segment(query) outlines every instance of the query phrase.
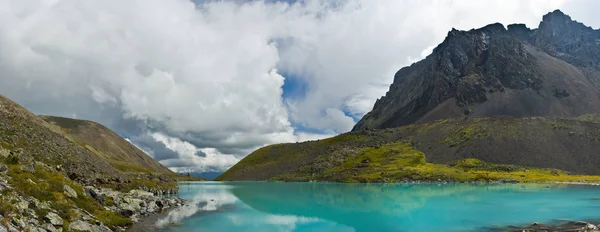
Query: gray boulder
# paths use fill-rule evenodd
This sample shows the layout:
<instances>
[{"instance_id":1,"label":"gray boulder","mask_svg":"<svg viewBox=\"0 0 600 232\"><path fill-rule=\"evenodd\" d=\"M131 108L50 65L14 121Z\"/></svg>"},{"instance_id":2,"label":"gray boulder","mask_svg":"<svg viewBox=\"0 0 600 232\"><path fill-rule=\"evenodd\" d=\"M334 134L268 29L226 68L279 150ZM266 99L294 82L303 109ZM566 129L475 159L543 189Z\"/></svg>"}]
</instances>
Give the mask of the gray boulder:
<instances>
[{"instance_id":1,"label":"gray boulder","mask_svg":"<svg viewBox=\"0 0 600 232\"><path fill-rule=\"evenodd\" d=\"M148 204L147 208L147 212L150 213L152 213L156 211L157 207L156 203L154 202L156 201L150 201Z\"/></svg>"},{"instance_id":2,"label":"gray boulder","mask_svg":"<svg viewBox=\"0 0 600 232\"><path fill-rule=\"evenodd\" d=\"M6 174L8 170L8 166L4 164L1 164L0 162L0 174Z\"/></svg>"},{"instance_id":3,"label":"gray boulder","mask_svg":"<svg viewBox=\"0 0 600 232\"><path fill-rule=\"evenodd\" d=\"M107 227L102 225L93 225L89 223L82 221L75 221L69 225L69 231L75 231L94 232L108 232L112 231Z\"/></svg>"},{"instance_id":4,"label":"gray boulder","mask_svg":"<svg viewBox=\"0 0 600 232\"><path fill-rule=\"evenodd\" d=\"M54 226L62 226L63 224L63 220L61 217L54 213L50 212L44 218L45 221L53 225Z\"/></svg>"},{"instance_id":5,"label":"gray boulder","mask_svg":"<svg viewBox=\"0 0 600 232\"><path fill-rule=\"evenodd\" d=\"M45 229L37 227L38 226L31 226L27 227L26 231L33 232L48 232Z\"/></svg>"},{"instance_id":6,"label":"gray boulder","mask_svg":"<svg viewBox=\"0 0 600 232\"><path fill-rule=\"evenodd\" d=\"M76 221L69 224L69 231L93 231L92 229L93 225L83 221Z\"/></svg>"},{"instance_id":7,"label":"gray boulder","mask_svg":"<svg viewBox=\"0 0 600 232\"><path fill-rule=\"evenodd\" d=\"M31 173L35 173L36 169L35 171L35 166L32 164L27 164L22 166L19 168L23 171Z\"/></svg>"},{"instance_id":8,"label":"gray boulder","mask_svg":"<svg viewBox=\"0 0 600 232\"><path fill-rule=\"evenodd\" d=\"M57 228L51 224L47 223L47 224L42 225L42 228L49 232L60 232L63 230L58 228Z\"/></svg>"},{"instance_id":9,"label":"gray boulder","mask_svg":"<svg viewBox=\"0 0 600 232\"><path fill-rule=\"evenodd\" d=\"M153 197L154 195L153 193L141 190L139 190L135 189L137 190L132 190L128 193L134 197L141 198L146 198Z\"/></svg>"},{"instance_id":10,"label":"gray boulder","mask_svg":"<svg viewBox=\"0 0 600 232\"><path fill-rule=\"evenodd\" d=\"M12 223L16 226L20 228L25 228L27 226L25 222L22 220L17 218L13 218L12 221Z\"/></svg>"},{"instance_id":11,"label":"gray boulder","mask_svg":"<svg viewBox=\"0 0 600 232\"><path fill-rule=\"evenodd\" d=\"M86 190L86 192L89 196L93 198L97 201L102 205L106 204L105 203L104 197L95 191L94 189L90 188Z\"/></svg>"},{"instance_id":12,"label":"gray boulder","mask_svg":"<svg viewBox=\"0 0 600 232\"><path fill-rule=\"evenodd\" d=\"M77 198L78 196L75 190L69 186L68 185L64 185L63 187L64 191L64 194L68 197L73 198Z\"/></svg>"}]
</instances>

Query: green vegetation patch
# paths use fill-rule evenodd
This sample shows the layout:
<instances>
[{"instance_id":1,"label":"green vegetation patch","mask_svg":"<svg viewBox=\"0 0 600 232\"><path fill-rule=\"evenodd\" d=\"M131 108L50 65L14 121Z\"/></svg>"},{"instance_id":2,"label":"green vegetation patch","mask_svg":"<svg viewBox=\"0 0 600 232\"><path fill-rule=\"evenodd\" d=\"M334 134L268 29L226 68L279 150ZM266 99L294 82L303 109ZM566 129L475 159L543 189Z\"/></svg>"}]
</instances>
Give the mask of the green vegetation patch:
<instances>
[{"instance_id":1,"label":"green vegetation patch","mask_svg":"<svg viewBox=\"0 0 600 232\"><path fill-rule=\"evenodd\" d=\"M0 198L0 215L6 218L12 213L15 212L16 209L14 207L12 203L2 198ZM7 190L0 195L6 195L10 194Z\"/></svg>"},{"instance_id":2,"label":"green vegetation patch","mask_svg":"<svg viewBox=\"0 0 600 232\"><path fill-rule=\"evenodd\" d=\"M483 181L544 182L548 181L565 182L600 182L600 176L570 175L562 170L534 168L508 164L494 164L471 158L454 161L447 165L427 163L424 153L413 148L407 142L397 142L380 146L376 148L363 148L356 155L349 157L340 165L325 171L321 174L291 173L278 176L272 179L279 181L323 181L346 182L390 182L413 181L453 181L460 182Z\"/></svg>"},{"instance_id":3,"label":"green vegetation patch","mask_svg":"<svg viewBox=\"0 0 600 232\"><path fill-rule=\"evenodd\" d=\"M14 191L23 196L33 197L42 202L48 202L52 208L57 210L59 216L68 222L74 220L78 217L75 207L85 210L97 217L99 221L112 228L115 226L131 225L131 220L116 213L106 210L95 200L83 193L82 187L70 180L60 173L41 166L36 166L33 173L22 170L23 165L17 164L10 164L7 175L11 177L9 184L14 187ZM78 198L74 199L68 197L63 193L65 185L69 186L77 192ZM40 220L48 211L35 207L36 213ZM5 209L3 213L10 212L11 207L0 207ZM0 201L0 205L6 204Z\"/></svg>"},{"instance_id":4,"label":"green vegetation patch","mask_svg":"<svg viewBox=\"0 0 600 232\"><path fill-rule=\"evenodd\" d=\"M123 192L128 192L136 189L140 189L151 192L157 192L158 189L163 191L168 190L173 190L178 188L177 182L173 181L163 181L156 179L134 178L128 183L121 183L117 184L113 183L107 184L100 184L101 187L114 189Z\"/></svg>"},{"instance_id":5,"label":"green vegetation patch","mask_svg":"<svg viewBox=\"0 0 600 232\"><path fill-rule=\"evenodd\" d=\"M138 165L132 164L123 163L117 162L109 162L110 165L115 168L121 171L126 172L131 172L148 173L152 173L153 171L147 168L142 167Z\"/></svg>"},{"instance_id":6,"label":"green vegetation patch","mask_svg":"<svg viewBox=\"0 0 600 232\"><path fill-rule=\"evenodd\" d=\"M216 179L217 180L224 180L229 178L232 173L238 173L247 168L254 168L267 166L273 164L277 166L287 163L305 163L310 162L321 155L329 154L328 153L333 147L350 146L356 146L364 143L368 141L368 136L356 134L348 133L325 139L292 144L276 144L263 147L259 149L247 156Z\"/></svg>"},{"instance_id":7,"label":"green vegetation patch","mask_svg":"<svg viewBox=\"0 0 600 232\"><path fill-rule=\"evenodd\" d=\"M452 131L447 137L443 138L442 142L449 145L451 147L463 146L468 144L470 142L482 137L489 136L486 128L476 123L463 127L457 129L459 130Z\"/></svg>"},{"instance_id":8,"label":"green vegetation patch","mask_svg":"<svg viewBox=\"0 0 600 232\"><path fill-rule=\"evenodd\" d=\"M475 73L474 73L467 76L463 77L462 81L467 83L471 83L470 84L481 79L481 76Z\"/></svg>"},{"instance_id":9,"label":"green vegetation patch","mask_svg":"<svg viewBox=\"0 0 600 232\"><path fill-rule=\"evenodd\" d=\"M583 121L585 122L600 123L600 114L586 114L577 118L577 120Z\"/></svg>"}]
</instances>

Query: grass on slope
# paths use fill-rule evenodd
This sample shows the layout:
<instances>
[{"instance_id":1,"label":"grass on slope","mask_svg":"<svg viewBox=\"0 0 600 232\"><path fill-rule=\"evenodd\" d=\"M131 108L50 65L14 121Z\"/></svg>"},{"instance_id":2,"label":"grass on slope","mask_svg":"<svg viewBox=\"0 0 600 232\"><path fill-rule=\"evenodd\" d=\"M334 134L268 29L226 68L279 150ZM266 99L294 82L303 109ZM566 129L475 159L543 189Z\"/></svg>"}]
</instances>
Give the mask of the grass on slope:
<instances>
[{"instance_id":1,"label":"grass on slope","mask_svg":"<svg viewBox=\"0 0 600 232\"><path fill-rule=\"evenodd\" d=\"M333 145L340 145L340 144L361 142L367 140L366 136L353 134L343 134L331 138L303 143L289 144L276 144L263 147L257 150L250 155L247 156L235 165L219 176L216 180L226 180L233 173L238 173L243 172L243 169L250 167L258 168L265 167L272 164L274 166L267 168L280 169L284 169L283 171L288 171L290 170L285 170L285 164L296 163L301 163L315 158L321 154L326 152ZM308 144L310 148L301 146Z\"/></svg>"},{"instance_id":2,"label":"grass on slope","mask_svg":"<svg viewBox=\"0 0 600 232\"><path fill-rule=\"evenodd\" d=\"M9 156L8 158L0 159L0 163L4 163L8 164L9 169L6 174L10 177L9 183L15 189L6 190L1 195L11 197L13 191L18 193L23 196L33 197L41 202L41 204L49 204L48 206L58 211L58 215L66 221L66 228L69 222L76 219L78 215L75 207L85 210L96 216L97 219L109 227L120 226L127 226L131 224L131 220L111 211L106 210L95 200L83 193L81 186L70 180L60 173L47 166L41 164L35 165L33 173L22 169L23 165L19 164L17 160ZM12 204L16 203L16 199L8 200L0 197L0 214L7 216L17 209ZM74 189L77 193L78 197L74 199L67 197L64 193L64 186L66 185ZM39 220L43 220L43 218L49 211L43 207L36 207L32 207L35 210Z\"/></svg>"},{"instance_id":3,"label":"grass on slope","mask_svg":"<svg viewBox=\"0 0 600 232\"><path fill-rule=\"evenodd\" d=\"M471 158L457 161L447 165L427 163L424 153L414 149L408 144L404 142L397 142L374 148L362 148L355 156L349 157L343 164L325 171L321 174L311 175L305 175L297 173L280 175L270 180L282 181L303 179L307 181L364 182L391 182L416 180L421 181L456 181L460 182L477 181L499 181L536 182L554 181L563 182L577 182L581 181L592 182L600 182L600 176L569 175L565 172L560 170L535 168L512 165L494 164Z\"/></svg>"},{"instance_id":4,"label":"grass on slope","mask_svg":"<svg viewBox=\"0 0 600 232\"><path fill-rule=\"evenodd\" d=\"M220 176L216 180L268 180L303 181L372 182L418 180L435 181L439 180L462 181L491 180L542 181L587 181L600 182L600 178L593 176L568 175L565 171L544 168L562 168L575 173L594 173L595 169L587 164L596 160L593 155L599 146L600 136L600 124L595 123L598 115L588 115L575 119L553 119L534 117L525 118L507 117L478 117L466 119L447 119L421 124L413 124L398 128L352 132L323 140L291 144L280 144L264 147L252 153ZM496 164L484 162L480 160L494 160ZM522 165L505 165L501 163L514 163Z\"/></svg>"}]
</instances>

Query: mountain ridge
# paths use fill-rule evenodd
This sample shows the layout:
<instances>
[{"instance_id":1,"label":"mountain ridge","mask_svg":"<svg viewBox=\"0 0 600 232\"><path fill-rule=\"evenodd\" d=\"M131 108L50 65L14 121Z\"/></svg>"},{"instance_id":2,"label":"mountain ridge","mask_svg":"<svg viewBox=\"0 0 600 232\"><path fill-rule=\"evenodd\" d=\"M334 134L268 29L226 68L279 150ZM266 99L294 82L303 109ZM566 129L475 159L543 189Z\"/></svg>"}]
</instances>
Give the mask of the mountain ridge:
<instances>
[{"instance_id":1,"label":"mountain ridge","mask_svg":"<svg viewBox=\"0 0 600 232\"><path fill-rule=\"evenodd\" d=\"M176 174L154 160L147 154L109 129L102 125L92 121L72 119L68 118L42 115L41 118L53 125L59 126L62 130L75 139L84 146L91 146L94 153L106 158L111 165L122 171L127 171L128 165L130 170L141 170L146 169L145 172L154 172L166 174ZM140 167L131 167L132 163Z\"/></svg>"},{"instance_id":2,"label":"mountain ridge","mask_svg":"<svg viewBox=\"0 0 600 232\"><path fill-rule=\"evenodd\" d=\"M509 181L513 182L578 181L600 182L599 157L596 152L600 147L600 126L598 118L600 111L600 58L600 31L589 28L557 10L544 16L538 29L530 29L522 24L511 24L506 27L498 23L467 31L450 30L446 38L424 59L398 70L388 92L374 104L373 110L365 115L350 132L327 139L294 144L280 144L263 147L247 156L216 179L219 180L331 181L336 182L395 182L421 180L426 181Z\"/></svg>"},{"instance_id":3,"label":"mountain ridge","mask_svg":"<svg viewBox=\"0 0 600 232\"><path fill-rule=\"evenodd\" d=\"M500 23L491 24L481 28L464 31L452 29L442 43L435 47L432 53L424 59L400 70L396 73L393 82L385 96L377 100L371 112L367 113L354 127L353 130L387 128L454 117L507 115L525 116L574 117L584 114L600 112L600 75L598 67L600 60L600 50L597 45L600 41L600 32L575 21L558 10L544 16L539 29L530 29L522 24L511 24L506 28ZM580 45L569 45L568 38L555 30L569 31L571 35L581 35L574 40Z\"/></svg>"}]
</instances>

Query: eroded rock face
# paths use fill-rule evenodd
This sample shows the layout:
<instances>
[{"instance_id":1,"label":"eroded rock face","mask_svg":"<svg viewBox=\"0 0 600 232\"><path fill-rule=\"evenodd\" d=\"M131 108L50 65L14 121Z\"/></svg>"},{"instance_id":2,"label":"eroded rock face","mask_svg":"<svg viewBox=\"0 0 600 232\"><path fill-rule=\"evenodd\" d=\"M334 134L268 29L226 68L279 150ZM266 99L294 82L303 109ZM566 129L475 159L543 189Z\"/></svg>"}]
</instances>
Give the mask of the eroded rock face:
<instances>
[{"instance_id":1,"label":"eroded rock face","mask_svg":"<svg viewBox=\"0 0 600 232\"><path fill-rule=\"evenodd\" d=\"M359 121L353 130L392 128L414 123L433 121L438 119L471 116L499 116L497 115L576 117L584 114L600 112L600 78L600 32L575 21L560 11L555 11L544 16L538 29L530 29L522 24L509 25L507 30L499 23L468 31L451 30L445 40L432 51L434 52L423 60L401 69L396 73L393 83L385 96L377 100L372 110Z\"/></svg>"}]
</instances>

